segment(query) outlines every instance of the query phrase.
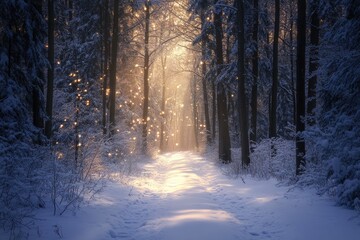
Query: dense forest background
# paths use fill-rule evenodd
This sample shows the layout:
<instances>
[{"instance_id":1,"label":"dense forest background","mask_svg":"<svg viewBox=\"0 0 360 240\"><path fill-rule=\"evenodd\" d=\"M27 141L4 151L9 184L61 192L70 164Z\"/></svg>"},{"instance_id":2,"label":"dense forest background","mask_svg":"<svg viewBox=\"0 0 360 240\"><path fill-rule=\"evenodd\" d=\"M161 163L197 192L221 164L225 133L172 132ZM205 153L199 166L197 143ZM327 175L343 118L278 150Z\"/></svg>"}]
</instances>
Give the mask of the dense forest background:
<instances>
[{"instance_id":1,"label":"dense forest background","mask_svg":"<svg viewBox=\"0 0 360 240\"><path fill-rule=\"evenodd\" d=\"M0 223L3 228L13 230L30 222L34 209L47 207L57 215L74 209L100 190L109 165L121 167L141 156L181 150L208 151L216 149L220 163L232 164L235 174L251 174L263 178L275 177L288 183L316 187L320 193L332 194L339 204L360 210L360 4L358 0L277 0L273 1L263 0L192 0L186 1L142 0L2 0L0 14Z\"/></svg>"}]
</instances>

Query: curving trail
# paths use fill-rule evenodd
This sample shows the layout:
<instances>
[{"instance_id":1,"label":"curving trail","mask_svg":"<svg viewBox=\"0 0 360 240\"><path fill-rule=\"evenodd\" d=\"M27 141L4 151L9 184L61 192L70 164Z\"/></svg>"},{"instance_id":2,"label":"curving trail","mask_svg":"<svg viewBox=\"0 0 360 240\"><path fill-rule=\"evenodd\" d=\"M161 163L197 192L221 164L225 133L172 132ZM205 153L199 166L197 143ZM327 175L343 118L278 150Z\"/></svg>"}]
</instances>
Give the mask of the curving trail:
<instances>
[{"instance_id":1,"label":"curving trail","mask_svg":"<svg viewBox=\"0 0 360 240\"><path fill-rule=\"evenodd\" d=\"M132 177L127 186L120 183L111 183L95 202L79 211L78 215L58 218L49 218L46 224L55 225L60 228L64 239L85 240L118 239L141 240L226 240L239 239L244 240L261 239L292 240L339 239L356 240L360 234L360 220L354 211L344 209L334 206L333 202L325 197L316 196L313 191L294 189L289 191L288 187L281 187L273 180L263 181L246 178L244 183L239 179L230 179L222 174L218 166L193 153L187 152L178 152L159 156L156 160L146 163L142 166L143 172L140 176ZM43 222L40 227L41 239L55 239L54 231L46 231L47 228Z\"/></svg>"}]
</instances>

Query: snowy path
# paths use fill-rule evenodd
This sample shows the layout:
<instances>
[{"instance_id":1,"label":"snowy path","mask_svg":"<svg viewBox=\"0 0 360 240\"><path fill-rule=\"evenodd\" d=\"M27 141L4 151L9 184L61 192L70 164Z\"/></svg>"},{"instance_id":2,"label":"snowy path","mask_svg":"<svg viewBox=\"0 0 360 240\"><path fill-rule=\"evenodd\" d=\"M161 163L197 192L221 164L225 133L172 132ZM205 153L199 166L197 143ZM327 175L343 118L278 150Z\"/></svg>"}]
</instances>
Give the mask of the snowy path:
<instances>
[{"instance_id":1,"label":"snowy path","mask_svg":"<svg viewBox=\"0 0 360 240\"><path fill-rule=\"evenodd\" d=\"M80 210L76 216L51 217L41 216L47 220L42 223L32 239L57 239L54 231L55 225L60 229L64 239L83 240L121 239L138 240L175 240L179 239L188 240L227 240L238 239L245 240L260 239L293 240L331 239L358 240L360 235L360 220L356 212L333 206L333 202L323 197L319 197L308 191L295 190L289 191L287 187L279 187L274 180L260 181L249 178L245 180L245 184L239 179L230 179L222 174L218 167L195 154L186 152L161 155L156 161L145 164L143 177L133 178L127 186L117 183L111 183L96 201L89 206Z\"/></svg>"}]
</instances>

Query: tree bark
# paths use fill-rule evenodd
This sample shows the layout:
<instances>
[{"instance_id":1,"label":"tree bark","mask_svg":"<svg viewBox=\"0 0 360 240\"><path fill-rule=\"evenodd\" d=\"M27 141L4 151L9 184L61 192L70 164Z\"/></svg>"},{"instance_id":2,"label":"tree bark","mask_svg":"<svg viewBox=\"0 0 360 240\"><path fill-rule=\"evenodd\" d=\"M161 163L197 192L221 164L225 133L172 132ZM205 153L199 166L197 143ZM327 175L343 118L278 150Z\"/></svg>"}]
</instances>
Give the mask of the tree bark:
<instances>
[{"instance_id":1,"label":"tree bark","mask_svg":"<svg viewBox=\"0 0 360 240\"><path fill-rule=\"evenodd\" d=\"M290 17L291 21L289 34L290 36L289 37L291 50L290 51L290 61L291 79L292 92L293 110L293 124L296 125L296 90L294 74L294 55L293 32L294 25L293 16L294 18L293 9L293 0L291 0L290 3Z\"/></svg>"},{"instance_id":2,"label":"tree bark","mask_svg":"<svg viewBox=\"0 0 360 240\"><path fill-rule=\"evenodd\" d=\"M117 62L118 40L118 30L119 8L119 0L114 0L114 9L113 30L112 40L111 53L111 57L110 78L110 94L109 98L110 102L110 109L109 114L110 116L109 121L110 127L110 131L113 135L115 132L115 125L116 96L116 80Z\"/></svg>"},{"instance_id":3,"label":"tree bark","mask_svg":"<svg viewBox=\"0 0 360 240\"><path fill-rule=\"evenodd\" d=\"M237 74L238 82L238 95L239 117L241 142L242 162L243 167L247 167L250 163L249 152L248 124L247 101L245 87L245 40L244 23L245 25L244 18L244 4L243 0L236 0L237 12L237 29L238 51L238 64L237 66L238 70Z\"/></svg>"},{"instance_id":4,"label":"tree bark","mask_svg":"<svg viewBox=\"0 0 360 240\"><path fill-rule=\"evenodd\" d=\"M312 0L310 11L311 17L310 40L310 46L309 69L309 76L310 76L308 84L308 101L307 105L308 123L312 127L316 122L315 114L316 102L316 96L317 76L316 72L318 68L318 56L319 34L319 28L320 22L318 14L318 0Z\"/></svg>"},{"instance_id":5,"label":"tree bark","mask_svg":"<svg viewBox=\"0 0 360 240\"><path fill-rule=\"evenodd\" d=\"M296 130L297 134L296 139L296 174L299 175L303 172L303 169L305 165L305 143L303 138L300 134L305 130L305 125L303 119L305 116L305 101L306 103L305 94L305 58L306 36L306 0L298 0L298 8L297 31L297 68L296 75L297 73L296 92L297 107L296 120Z\"/></svg>"},{"instance_id":6,"label":"tree bark","mask_svg":"<svg viewBox=\"0 0 360 240\"><path fill-rule=\"evenodd\" d=\"M52 136L52 126L53 104L53 96L54 74L54 1L52 0L48 0L48 56L49 66L47 74L47 88L46 109L47 119L45 125L45 134L49 140Z\"/></svg>"},{"instance_id":7,"label":"tree bark","mask_svg":"<svg viewBox=\"0 0 360 240\"><path fill-rule=\"evenodd\" d=\"M143 122L142 137L142 153L145 154L147 153L147 130L148 118L149 96L149 45L148 47L149 41L149 36L150 14L150 0L146 0L145 3L145 40L144 67L144 86L143 90L144 92L143 113L142 124Z\"/></svg>"},{"instance_id":8,"label":"tree bark","mask_svg":"<svg viewBox=\"0 0 360 240\"><path fill-rule=\"evenodd\" d=\"M161 118L160 137L160 151L163 152L164 152L165 148L164 138L165 136L165 132L166 112L165 113L166 109L166 75L165 71L167 56L165 55L164 57L162 54L161 58L162 74L162 94L161 111L161 115L160 113L162 120Z\"/></svg>"},{"instance_id":9,"label":"tree bark","mask_svg":"<svg viewBox=\"0 0 360 240\"><path fill-rule=\"evenodd\" d=\"M250 140L255 143L257 140L257 106L258 84L258 32L258 28L259 22L258 18L259 12L258 0L253 0L253 33L252 38L254 45L254 50L252 58L252 71L253 81L251 95L251 127Z\"/></svg>"},{"instance_id":10,"label":"tree bark","mask_svg":"<svg viewBox=\"0 0 360 240\"><path fill-rule=\"evenodd\" d=\"M212 139L215 140L216 134L216 121L217 105L216 107L217 101L216 90L215 79L213 79L212 83L211 81L212 101L212 126L211 124L212 130Z\"/></svg>"},{"instance_id":11,"label":"tree bark","mask_svg":"<svg viewBox=\"0 0 360 240\"><path fill-rule=\"evenodd\" d=\"M103 134L106 135L107 133L107 96L108 72L109 72L108 67L110 50L109 37L109 16L108 12L109 8L109 2L108 0L104 0L103 13L104 28L103 29L103 35L104 57L104 62L103 77L102 75L103 81L102 102L102 120Z\"/></svg>"},{"instance_id":12,"label":"tree bark","mask_svg":"<svg viewBox=\"0 0 360 240\"><path fill-rule=\"evenodd\" d=\"M207 88L206 69L206 40L207 39L203 38L201 43L202 59L202 66L201 64L202 70L202 85L203 91L204 111L206 130L206 136L207 142L209 145L212 141L211 134L211 130L209 112L208 93ZM205 17L204 10L201 10L201 24L202 28L204 28L205 22Z\"/></svg>"},{"instance_id":13,"label":"tree bark","mask_svg":"<svg viewBox=\"0 0 360 240\"><path fill-rule=\"evenodd\" d=\"M269 138L273 138L277 137L277 113L276 115L277 109L277 105L278 83L278 44L279 36L280 14L280 0L275 0L275 27L274 31L273 52L272 82L271 97L271 106L269 114Z\"/></svg>"},{"instance_id":14,"label":"tree bark","mask_svg":"<svg viewBox=\"0 0 360 240\"><path fill-rule=\"evenodd\" d=\"M218 119L219 141L219 159L224 163L231 163L231 146L229 132L228 122L227 99L225 89L223 83L219 82L217 85L217 107ZM215 53L216 57L217 77L219 77L223 66L223 53L222 40L223 36L222 29L222 11L216 11L215 9L214 14L215 37L216 43L216 48ZM216 0L215 3L215 8L217 7L216 5L218 1Z\"/></svg>"}]
</instances>

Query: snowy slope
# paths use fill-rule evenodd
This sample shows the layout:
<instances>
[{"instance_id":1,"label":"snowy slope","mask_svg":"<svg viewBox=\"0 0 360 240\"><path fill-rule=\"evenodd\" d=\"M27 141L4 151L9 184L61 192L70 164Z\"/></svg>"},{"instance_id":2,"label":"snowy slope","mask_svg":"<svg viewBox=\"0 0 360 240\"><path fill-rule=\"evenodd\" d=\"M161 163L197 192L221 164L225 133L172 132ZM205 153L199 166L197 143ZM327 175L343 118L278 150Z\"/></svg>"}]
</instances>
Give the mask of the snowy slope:
<instances>
[{"instance_id":1,"label":"snowy slope","mask_svg":"<svg viewBox=\"0 0 360 240\"><path fill-rule=\"evenodd\" d=\"M239 239L244 240L261 239L294 240L331 239L358 240L360 235L360 219L356 212L334 206L333 202L325 197L319 197L309 190L291 189L278 186L275 180L263 181L245 178L245 184L239 179L230 179L222 174L218 167L213 163L204 159L198 155L188 152L182 152L162 155L155 160L144 164L142 177L133 176L126 185L120 182L111 182L95 201L88 206L83 208L74 216L53 217L48 210L44 210L38 214L37 228L31 232L30 239L60 239L59 234L64 239L81 240L124 239L145 240L174 240L178 239L191 240Z\"/></svg>"}]
</instances>

